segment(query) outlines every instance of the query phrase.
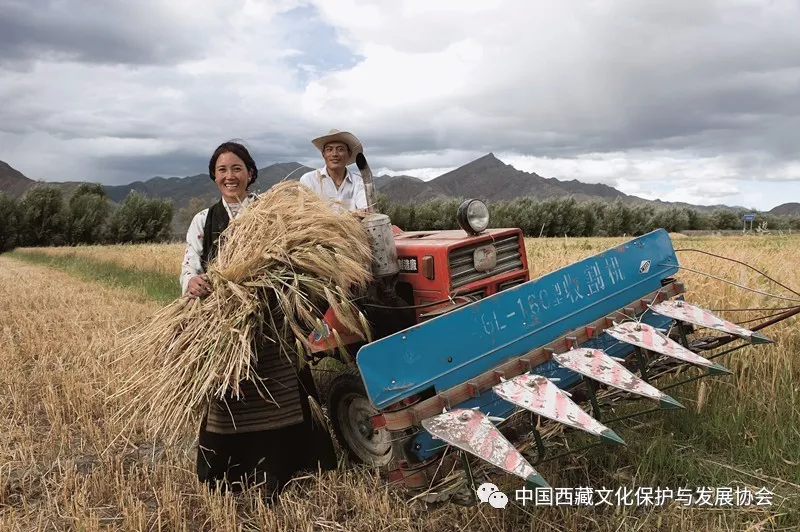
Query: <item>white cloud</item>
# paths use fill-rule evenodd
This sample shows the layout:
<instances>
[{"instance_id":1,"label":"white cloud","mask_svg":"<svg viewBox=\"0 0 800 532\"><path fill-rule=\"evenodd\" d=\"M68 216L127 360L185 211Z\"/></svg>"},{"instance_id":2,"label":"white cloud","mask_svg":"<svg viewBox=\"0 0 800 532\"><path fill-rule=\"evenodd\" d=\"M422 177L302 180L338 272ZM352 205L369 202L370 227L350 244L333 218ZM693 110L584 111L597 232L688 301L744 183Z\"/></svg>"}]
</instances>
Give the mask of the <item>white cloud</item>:
<instances>
[{"instance_id":1,"label":"white cloud","mask_svg":"<svg viewBox=\"0 0 800 532\"><path fill-rule=\"evenodd\" d=\"M443 174L455 169L456 167L417 168L416 168L403 171L393 170L389 168L383 167L372 172L376 175L385 175L383 174L394 176L403 175L416 177L424 181L429 181Z\"/></svg>"},{"instance_id":2,"label":"white cloud","mask_svg":"<svg viewBox=\"0 0 800 532\"><path fill-rule=\"evenodd\" d=\"M740 191L736 186L726 183L698 183L693 185L683 186L677 186L661 196L661 201L687 201L701 205L710 205L719 204L723 202L728 198L739 196Z\"/></svg>"},{"instance_id":3,"label":"white cloud","mask_svg":"<svg viewBox=\"0 0 800 532\"><path fill-rule=\"evenodd\" d=\"M280 47L284 27L269 27L277 12L296 3L269 4L247 0L232 10L214 2L150 5L150 18L179 21L170 31L194 40L199 53L174 65L154 63L136 66L90 62L37 60L27 72L0 76L0 100L14 102L0 111L0 122L11 125L10 131L0 124L0 157L34 178L44 177L50 180L73 180L90 179L120 182L113 168L105 168L105 161L121 158L133 167L125 176L134 177L137 157L164 156L165 161L170 153L206 158L218 143L231 138L256 139L267 131L291 131L300 97L288 87L295 73L283 62L287 55ZM156 171L171 174L168 167ZM151 176L138 174L137 179Z\"/></svg>"},{"instance_id":4,"label":"white cloud","mask_svg":"<svg viewBox=\"0 0 800 532\"><path fill-rule=\"evenodd\" d=\"M589 183L603 183L613 186L624 193L646 199L707 205L731 203L737 205L756 205L764 209L769 209L800 193L800 166L793 162L779 162L759 154L733 155L721 155L713 157L693 157L691 153L660 151L641 152L634 150L629 152L585 154L570 158L553 158L498 154L498 158L522 171L534 172L546 178L554 177L563 180L577 179ZM785 191L789 194L785 197L780 191Z\"/></svg>"},{"instance_id":5,"label":"white cloud","mask_svg":"<svg viewBox=\"0 0 800 532\"><path fill-rule=\"evenodd\" d=\"M322 13L366 59L354 68L317 79L313 91L325 94L325 115L336 121L357 115L359 127L378 136L383 129L403 128L435 142L444 137L454 149L485 147L490 151L514 150L540 155L574 155L579 153L626 151L639 148L688 149L709 158L724 150L729 143L734 150L777 151L778 139L797 125L797 113L783 113L800 86L792 68L799 66L800 36L793 26L800 9L795 2L752 3L672 2L668 6L617 1L547 3L510 0L467 4L471 9L453 9L434 3L379 2L381 16L371 17L367 25L358 17L367 1L342 3L317 2Z\"/></svg>"},{"instance_id":6,"label":"white cloud","mask_svg":"<svg viewBox=\"0 0 800 532\"><path fill-rule=\"evenodd\" d=\"M518 168L545 176L611 184L628 193L655 198L680 197L695 201L742 201L757 197L765 205L797 200L764 183L783 183L788 191L800 186L800 167L795 138L800 125L800 56L800 4L793 0L676 0L672 2L480 0L309 0L212 2L181 0L177 3L120 1L87 11L69 1L32 0L13 9L0 28L0 158L35 178L117 181L203 171L203 160L223 139L244 138L259 155L259 164L290 160L318 161L309 139L332 128L352 130L363 140L372 167L428 179L491 151ZM51 54L56 48L70 51L69 59Z\"/></svg>"}]
</instances>

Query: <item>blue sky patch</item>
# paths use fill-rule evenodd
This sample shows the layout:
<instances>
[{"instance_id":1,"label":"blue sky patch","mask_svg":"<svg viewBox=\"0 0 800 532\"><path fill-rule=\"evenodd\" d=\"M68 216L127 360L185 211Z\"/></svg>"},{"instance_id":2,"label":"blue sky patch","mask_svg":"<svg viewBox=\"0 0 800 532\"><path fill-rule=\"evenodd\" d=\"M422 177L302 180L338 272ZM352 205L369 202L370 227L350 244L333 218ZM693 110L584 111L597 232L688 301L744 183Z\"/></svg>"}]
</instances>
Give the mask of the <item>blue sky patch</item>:
<instances>
[{"instance_id":1,"label":"blue sky patch","mask_svg":"<svg viewBox=\"0 0 800 532\"><path fill-rule=\"evenodd\" d=\"M278 15L275 20L276 24L285 29L286 40L285 48L295 50L301 53L289 56L284 60L296 73L298 83L303 86L310 82L330 72L349 69L356 65L363 57L355 54L347 47L339 42L335 28L324 22L318 11L314 6L306 5L285 12Z\"/></svg>"}]
</instances>

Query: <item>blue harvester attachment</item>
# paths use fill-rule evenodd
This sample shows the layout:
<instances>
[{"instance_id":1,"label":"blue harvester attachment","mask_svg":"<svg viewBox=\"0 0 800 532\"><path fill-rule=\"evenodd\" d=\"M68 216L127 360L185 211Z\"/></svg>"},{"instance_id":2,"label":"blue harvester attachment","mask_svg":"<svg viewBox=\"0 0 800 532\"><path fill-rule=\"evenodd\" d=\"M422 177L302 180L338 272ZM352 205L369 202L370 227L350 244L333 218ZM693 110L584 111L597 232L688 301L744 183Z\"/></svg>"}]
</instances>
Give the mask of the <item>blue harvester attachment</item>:
<instances>
[{"instance_id":1,"label":"blue harvester attachment","mask_svg":"<svg viewBox=\"0 0 800 532\"><path fill-rule=\"evenodd\" d=\"M406 426L423 426L407 447L419 463L438 455L446 442L526 480L530 485L547 486L544 480L490 421L506 418L519 408L596 435L605 443L625 443L615 432L600 423L594 393L598 383L655 400L663 408L682 408L682 404L650 385L643 367L639 377L621 364L632 352L641 359L647 351L719 373L728 371L696 354L662 333L672 325L676 310L665 304L683 291L682 285L671 277L678 272L678 263L670 238L664 230L657 230L545 275L361 347L356 359L370 402L386 416L396 421L406 416ZM592 400L594 418L571 401L566 391L585 380ZM405 410L397 407L401 401L420 396L426 399ZM709 321L709 317L691 307L679 309L693 312ZM734 329L736 335L749 336L746 330ZM731 325L714 321L718 329Z\"/></svg>"}]
</instances>

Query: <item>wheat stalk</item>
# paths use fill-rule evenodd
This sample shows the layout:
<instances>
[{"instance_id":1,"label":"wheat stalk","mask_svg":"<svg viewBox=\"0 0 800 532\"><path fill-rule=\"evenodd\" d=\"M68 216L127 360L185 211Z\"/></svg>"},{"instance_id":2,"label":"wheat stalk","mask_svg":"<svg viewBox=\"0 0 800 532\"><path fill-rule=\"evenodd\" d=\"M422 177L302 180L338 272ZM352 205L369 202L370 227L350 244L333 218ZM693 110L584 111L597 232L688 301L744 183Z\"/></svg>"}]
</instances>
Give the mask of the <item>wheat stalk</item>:
<instances>
[{"instance_id":1,"label":"wheat stalk","mask_svg":"<svg viewBox=\"0 0 800 532\"><path fill-rule=\"evenodd\" d=\"M247 379L256 382L254 342L259 339L277 343L285 356L297 357L295 366L302 366L305 350L311 346L307 336L318 325L323 303L330 307L344 326L366 339L370 336L365 319L356 312L346 294L363 291L371 279L371 250L367 233L357 217L351 213L335 211L329 204L297 182L278 184L257 200L221 234L218 256L209 266L207 274L213 291L205 299L181 298L166 306L144 323L128 331L114 357L119 363L119 387L110 399L126 398L125 406L119 413L120 418L140 417L167 441L173 441L188 423L195 423L210 399L227 397L240 398L240 384ZM130 360L137 360L137 368L130 368Z\"/></svg>"}]
</instances>

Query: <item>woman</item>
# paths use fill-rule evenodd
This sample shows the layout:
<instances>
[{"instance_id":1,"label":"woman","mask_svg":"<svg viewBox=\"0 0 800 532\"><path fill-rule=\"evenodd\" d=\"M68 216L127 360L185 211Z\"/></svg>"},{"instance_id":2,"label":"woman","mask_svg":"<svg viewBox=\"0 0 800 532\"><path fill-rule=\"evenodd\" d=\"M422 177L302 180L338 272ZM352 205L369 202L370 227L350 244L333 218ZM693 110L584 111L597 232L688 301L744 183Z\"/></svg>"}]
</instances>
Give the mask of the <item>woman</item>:
<instances>
[{"instance_id":1,"label":"woman","mask_svg":"<svg viewBox=\"0 0 800 532\"><path fill-rule=\"evenodd\" d=\"M245 487L259 484L265 487L269 496L277 495L296 472L317 469L318 464L327 471L336 468L336 458L329 432L312 419L308 396L316 397L316 390L308 365L300 373L272 340L261 338L253 345L257 356L256 372L263 384L245 381L241 385L242 397L212 401L201 424L198 443L197 472L200 481L223 490L239 491ZM246 147L234 142L225 142L216 149L209 162L209 174L219 189L222 198L212 206L194 216L187 234L187 245L180 279L184 296L195 298L208 295L211 289L205 274L208 264L216 255L219 237L231 219L236 218L258 195L246 191L257 178L258 170Z\"/></svg>"}]
</instances>

